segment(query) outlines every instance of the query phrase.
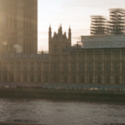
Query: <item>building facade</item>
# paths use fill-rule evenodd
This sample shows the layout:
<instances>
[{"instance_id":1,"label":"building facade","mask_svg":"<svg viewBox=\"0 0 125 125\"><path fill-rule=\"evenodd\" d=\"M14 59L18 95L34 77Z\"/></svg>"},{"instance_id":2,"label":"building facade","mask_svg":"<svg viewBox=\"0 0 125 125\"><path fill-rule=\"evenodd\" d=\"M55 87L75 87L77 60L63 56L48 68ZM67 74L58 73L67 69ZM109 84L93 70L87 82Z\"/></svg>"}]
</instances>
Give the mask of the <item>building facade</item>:
<instances>
[{"instance_id":1,"label":"building facade","mask_svg":"<svg viewBox=\"0 0 125 125\"><path fill-rule=\"evenodd\" d=\"M20 45L22 48L22 52L25 53L37 53L37 0L0 0L0 46L1 46L0 50L3 52L8 52L8 53L16 51L14 49L14 45ZM6 46L5 46L2 44L6 44Z\"/></svg>"},{"instance_id":2,"label":"building facade","mask_svg":"<svg viewBox=\"0 0 125 125\"><path fill-rule=\"evenodd\" d=\"M10 84L17 83L24 85L27 84L33 84L37 85L48 84L78 84L87 85L85 84L92 85L125 85L125 47L113 48L84 48L75 46L71 46L71 30L69 27L69 34L67 38L66 33L62 34L62 27L59 28L58 33L54 33L54 36L51 36L51 26L49 29L49 53L42 52L41 54L12 54L14 53L6 54L0 54L0 83Z\"/></svg>"}]
</instances>

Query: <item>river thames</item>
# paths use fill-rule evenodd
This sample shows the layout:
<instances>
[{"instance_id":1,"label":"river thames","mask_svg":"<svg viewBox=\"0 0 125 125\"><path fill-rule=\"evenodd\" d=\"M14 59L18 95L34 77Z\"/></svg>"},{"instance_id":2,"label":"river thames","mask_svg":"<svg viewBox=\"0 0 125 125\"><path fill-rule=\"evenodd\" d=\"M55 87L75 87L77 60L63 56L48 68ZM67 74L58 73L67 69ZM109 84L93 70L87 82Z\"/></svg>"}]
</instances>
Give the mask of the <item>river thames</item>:
<instances>
[{"instance_id":1,"label":"river thames","mask_svg":"<svg viewBox=\"0 0 125 125\"><path fill-rule=\"evenodd\" d=\"M28 123L33 123L49 125L102 125L114 123L125 123L125 106L123 105L103 104L90 103L80 102L59 102L55 101L39 100L13 99L0 99L0 121L10 121Z\"/></svg>"}]
</instances>

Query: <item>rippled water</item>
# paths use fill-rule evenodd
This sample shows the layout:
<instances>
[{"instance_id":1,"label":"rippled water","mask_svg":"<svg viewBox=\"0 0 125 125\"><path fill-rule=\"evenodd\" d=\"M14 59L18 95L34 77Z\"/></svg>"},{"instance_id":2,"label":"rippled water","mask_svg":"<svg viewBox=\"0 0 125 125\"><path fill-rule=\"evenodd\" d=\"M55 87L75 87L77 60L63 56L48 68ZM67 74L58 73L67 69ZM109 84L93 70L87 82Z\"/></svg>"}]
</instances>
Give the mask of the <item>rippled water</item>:
<instances>
[{"instance_id":1,"label":"rippled water","mask_svg":"<svg viewBox=\"0 0 125 125\"><path fill-rule=\"evenodd\" d=\"M125 106L123 105L118 105L98 104L93 103L75 102L55 102L43 100L16 100L4 99L0 99L0 121L13 121L18 122L33 123L55 125L102 125L106 123L125 123Z\"/></svg>"}]
</instances>

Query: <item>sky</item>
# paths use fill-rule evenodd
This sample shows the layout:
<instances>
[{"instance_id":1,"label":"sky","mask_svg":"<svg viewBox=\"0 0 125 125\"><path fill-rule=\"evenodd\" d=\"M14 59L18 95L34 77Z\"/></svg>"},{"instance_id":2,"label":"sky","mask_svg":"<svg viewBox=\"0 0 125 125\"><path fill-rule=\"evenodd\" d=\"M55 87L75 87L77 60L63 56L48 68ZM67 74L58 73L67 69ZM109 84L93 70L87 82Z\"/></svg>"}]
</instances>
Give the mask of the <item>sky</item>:
<instances>
[{"instance_id":1,"label":"sky","mask_svg":"<svg viewBox=\"0 0 125 125\"><path fill-rule=\"evenodd\" d=\"M38 51L48 51L48 29L51 24L52 32L52 36L53 34L53 33L58 31L59 26L62 25L63 31L67 33L67 37L68 35L68 31L70 25L72 32L72 45L82 40L80 36L86 35L90 35L91 16L92 15L101 15L109 19L109 9L112 8L124 8L125 10L125 0L38 0Z\"/></svg>"}]
</instances>

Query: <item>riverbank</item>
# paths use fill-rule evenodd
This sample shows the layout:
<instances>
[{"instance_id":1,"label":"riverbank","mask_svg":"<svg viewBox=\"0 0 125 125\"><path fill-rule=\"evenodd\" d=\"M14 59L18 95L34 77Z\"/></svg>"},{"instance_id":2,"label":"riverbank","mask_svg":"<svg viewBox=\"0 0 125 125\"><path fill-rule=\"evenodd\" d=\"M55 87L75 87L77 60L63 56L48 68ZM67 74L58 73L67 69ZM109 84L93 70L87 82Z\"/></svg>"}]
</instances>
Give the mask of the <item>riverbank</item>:
<instances>
[{"instance_id":1,"label":"riverbank","mask_svg":"<svg viewBox=\"0 0 125 125\"><path fill-rule=\"evenodd\" d=\"M25 123L27 124L23 123L11 122L0 122L0 125L38 125L38 124L31 124ZM40 124L39 125L43 125L44 124Z\"/></svg>"},{"instance_id":2,"label":"riverbank","mask_svg":"<svg viewBox=\"0 0 125 125\"><path fill-rule=\"evenodd\" d=\"M8 98L25 99L44 99L58 101L75 101L92 102L96 102L101 103L105 102L109 103L124 104L125 104L125 92L119 91L103 91L91 90L93 91L85 90L69 90L65 89L65 90L54 89L50 89L34 88L0 88L0 98Z\"/></svg>"}]
</instances>

